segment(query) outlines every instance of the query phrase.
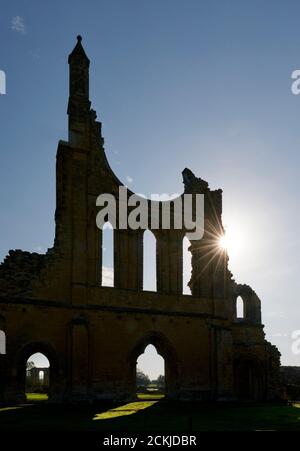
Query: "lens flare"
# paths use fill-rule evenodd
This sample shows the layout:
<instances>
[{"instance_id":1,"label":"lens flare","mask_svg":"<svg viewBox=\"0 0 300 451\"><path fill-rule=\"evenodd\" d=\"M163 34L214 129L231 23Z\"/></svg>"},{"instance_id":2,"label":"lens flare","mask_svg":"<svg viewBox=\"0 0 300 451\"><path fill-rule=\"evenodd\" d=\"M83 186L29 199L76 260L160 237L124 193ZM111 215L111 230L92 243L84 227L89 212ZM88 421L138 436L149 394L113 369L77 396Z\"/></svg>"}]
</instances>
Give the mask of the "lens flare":
<instances>
[{"instance_id":1,"label":"lens flare","mask_svg":"<svg viewBox=\"0 0 300 451\"><path fill-rule=\"evenodd\" d=\"M220 236L218 240L218 245L220 249L225 250L228 252L229 256L235 256L239 254L240 255L244 247L244 244L245 240L242 233L241 229L239 228L235 225L236 226L230 226L226 227L226 233L223 234L225 235Z\"/></svg>"},{"instance_id":2,"label":"lens flare","mask_svg":"<svg viewBox=\"0 0 300 451\"><path fill-rule=\"evenodd\" d=\"M219 243L218 243L220 248L224 250L227 250L228 248L229 243L228 242L228 237L225 235L224 235L219 238Z\"/></svg>"}]
</instances>

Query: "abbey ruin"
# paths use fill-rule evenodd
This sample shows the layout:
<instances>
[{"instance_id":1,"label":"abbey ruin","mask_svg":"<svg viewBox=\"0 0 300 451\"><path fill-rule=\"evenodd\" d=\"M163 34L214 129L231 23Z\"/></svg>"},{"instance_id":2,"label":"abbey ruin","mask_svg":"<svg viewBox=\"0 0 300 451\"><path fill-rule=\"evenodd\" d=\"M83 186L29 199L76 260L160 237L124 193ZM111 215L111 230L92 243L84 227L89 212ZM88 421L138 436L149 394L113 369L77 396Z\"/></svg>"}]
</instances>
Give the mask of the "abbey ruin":
<instances>
[{"instance_id":1,"label":"abbey ruin","mask_svg":"<svg viewBox=\"0 0 300 451\"><path fill-rule=\"evenodd\" d=\"M186 233L185 229L152 230L156 240L156 268L157 292L143 290L143 230L114 230L114 287L102 286L102 232L96 226L96 198L102 193L117 194L122 182L115 176L106 159L100 123L89 99L89 60L85 53L79 35L77 44L69 56L70 78L68 113L69 139L58 143L56 166L56 185L55 238L53 247L43 254L12 250L0 266L0 329L5 333L6 341L5 353L0 354L0 401L23 401L25 397L26 361L33 353L42 352L50 361L49 382L49 400L54 402L89 401L105 399L126 400L136 397L136 361L147 345L153 344L165 361L166 393L167 398L182 400L234 400L238 399L271 400L278 397L280 355L276 347L266 341L261 316L261 301L249 285L236 284L229 270L227 253L218 246L218 239L224 232L222 224L222 190L210 190L208 183L187 170L183 171L184 193L203 194L205 201L205 232L202 240L191 240L189 249L192 256L191 295L183 294L182 275L183 271L182 244ZM240 295L244 304L244 316L237 318L236 302Z\"/></svg>"}]
</instances>

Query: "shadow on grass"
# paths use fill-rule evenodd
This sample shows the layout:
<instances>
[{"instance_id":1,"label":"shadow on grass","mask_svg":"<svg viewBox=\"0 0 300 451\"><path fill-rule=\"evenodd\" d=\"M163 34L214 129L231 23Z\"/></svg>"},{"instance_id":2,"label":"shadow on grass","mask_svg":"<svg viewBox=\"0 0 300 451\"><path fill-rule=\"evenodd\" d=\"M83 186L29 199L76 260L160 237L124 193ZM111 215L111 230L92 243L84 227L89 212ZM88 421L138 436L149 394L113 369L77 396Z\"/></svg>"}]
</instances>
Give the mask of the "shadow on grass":
<instances>
[{"instance_id":1,"label":"shadow on grass","mask_svg":"<svg viewBox=\"0 0 300 451\"><path fill-rule=\"evenodd\" d=\"M0 430L15 431L29 430L33 431L57 431L61 430L74 431L133 431L137 432L158 431L188 432L197 431L282 430L290 431L295 430L300 431L300 404L289 405L271 404L212 404L208 405L196 403L163 401L155 399L149 400L142 399L131 403L117 403L104 402L91 406L75 405L53 405L45 403L38 403L7 407L0 410Z\"/></svg>"}]
</instances>

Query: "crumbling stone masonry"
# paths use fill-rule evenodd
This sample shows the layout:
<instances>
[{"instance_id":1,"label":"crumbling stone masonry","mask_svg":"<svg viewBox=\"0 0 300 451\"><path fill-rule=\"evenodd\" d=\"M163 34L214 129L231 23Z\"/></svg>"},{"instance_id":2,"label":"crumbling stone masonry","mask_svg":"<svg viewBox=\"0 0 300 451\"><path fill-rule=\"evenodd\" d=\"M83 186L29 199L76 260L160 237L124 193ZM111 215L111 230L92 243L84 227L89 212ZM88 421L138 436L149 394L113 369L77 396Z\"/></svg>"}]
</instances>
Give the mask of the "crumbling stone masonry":
<instances>
[{"instance_id":1,"label":"crumbling stone masonry","mask_svg":"<svg viewBox=\"0 0 300 451\"><path fill-rule=\"evenodd\" d=\"M78 36L78 41L68 60L70 69L70 92L68 108L69 137L67 142L60 141L57 148L56 181L55 242L45 255L17 250L10 252L0 267L0 329L6 333L6 354L0 354L0 399L7 401L24 401L26 361L35 352L42 352L50 362L50 400L59 402L66 401L105 399L125 400L135 396L135 374L137 358L148 344L153 344L165 360L166 390L168 398L202 400L275 399L279 392L279 351L265 340L261 316L261 303L254 291L248 285L236 285L228 268L228 259L225 251L218 246L218 237L223 234L222 219L222 190L211 191L207 183L188 170L183 171L184 193L202 193L205 197L205 234L201 240L191 242L192 274L189 284L192 295L182 295L182 244L186 230L153 230L156 240L157 270L157 292L143 291L143 230L114 230L114 287L101 287L102 250L102 231L96 227L96 199L100 193L117 194L121 183L113 173L106 159L101 129L89 99L89 62ZM240 295L244 303L244 318L238 319L236 312L236 300ZM217 257L211 259L212 251Z\"/></svg>"}]
</instances>

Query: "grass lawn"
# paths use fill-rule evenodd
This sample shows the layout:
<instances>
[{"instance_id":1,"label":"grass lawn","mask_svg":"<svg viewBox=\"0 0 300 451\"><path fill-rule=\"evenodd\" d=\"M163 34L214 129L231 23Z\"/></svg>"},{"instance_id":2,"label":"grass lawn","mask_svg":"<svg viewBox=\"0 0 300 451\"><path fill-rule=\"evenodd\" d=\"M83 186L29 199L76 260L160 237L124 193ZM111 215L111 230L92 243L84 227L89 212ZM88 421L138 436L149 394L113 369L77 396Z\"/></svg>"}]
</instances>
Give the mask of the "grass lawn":
<instances>
[{"instance_id":1,"label":"grass lawn","mask_svg":"<svg viewBox=\"0 0 300 451\"><path fill-rule=\"evenodd\" d=\"M139 400L161 400L165 397L164 396L163 394L149 393L142 393L137 395Z\"/></svg>"},{"instance_id":2,"label":"grass lawn","mask_svg":"<svg viewBox=\"0 0 300 451\"><path fill-rule=\"evenodd\" d=\"M138 401L127 403L115 403L103 402L96 405L52 405L47 403L44 395L28 394L28 404L0 407L0 430L16 431L29 430L33 431L45 430L52 431L65 430L72 431L76 430L87 431L151 431L187 432L198 431L280 430L295 430L300 431L300 404L287 405L273 404L218 404L208 405L197 403L165 401L161 395L140 395Z\"/></svg>"},{"instance_id":3,"label":"grass lawn","mask_svg":"<svg viewBox=\"0 0 300 451\"><path fill-rule=\"evenodd\" d=\"M48 399L48 395L47 394L31 393L26 393L27 401L31 402L46 401Z\"/></svg>"}]
</instances>

